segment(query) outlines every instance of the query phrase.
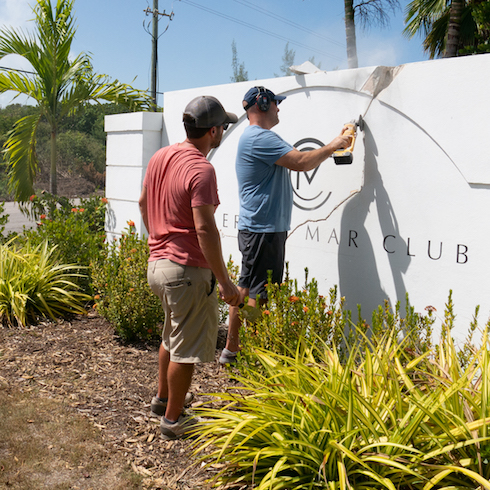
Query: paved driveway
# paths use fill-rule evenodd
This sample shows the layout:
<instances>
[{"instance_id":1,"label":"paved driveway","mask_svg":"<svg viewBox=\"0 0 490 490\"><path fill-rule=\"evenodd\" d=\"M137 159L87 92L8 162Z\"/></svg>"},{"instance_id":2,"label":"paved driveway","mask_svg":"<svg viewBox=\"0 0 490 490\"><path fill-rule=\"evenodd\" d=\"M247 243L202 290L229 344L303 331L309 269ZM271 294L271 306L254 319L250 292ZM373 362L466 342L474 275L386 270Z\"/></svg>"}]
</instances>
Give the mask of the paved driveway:
<instances>
[{"instance_id":1,"label":"paved driveway","mask_svg":"<svg viewBox=\"0 0 490 490\"><path fill-rule=\"evenodd\" d=\"M29 228L33 228L35 225L35 221L28 218L21 212L16 202L5 202L4 206L4 214L9 214L9 220L5 227L5 233L10 232L8 231L22 232L24 227Z\"/></svg>"}]
</instances>

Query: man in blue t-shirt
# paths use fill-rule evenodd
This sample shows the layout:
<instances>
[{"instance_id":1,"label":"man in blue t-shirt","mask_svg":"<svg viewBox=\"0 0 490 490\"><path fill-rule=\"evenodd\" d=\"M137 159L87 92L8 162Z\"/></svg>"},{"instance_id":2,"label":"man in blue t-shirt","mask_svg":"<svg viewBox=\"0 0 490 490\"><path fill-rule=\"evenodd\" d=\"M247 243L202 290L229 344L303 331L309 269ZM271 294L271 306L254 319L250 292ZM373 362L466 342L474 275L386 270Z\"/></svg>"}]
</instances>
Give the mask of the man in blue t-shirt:
<instances>
[{"instance_id":1,"label":"man in blue t-shirt","mask_svg":"<svg viewBox=\"0 0 490 490\"><path fill-rule=\"evenodd\" d=\"M343 135L346 128L328 144L312 151L302 152L296 149L270 129L279 123L279 103L286 98L263 87L253 87L245 94L243 105L250 123L240 138L236 161L236 170L239 188L240 205L238 227L238 236L239 248L242 255L242 265L238 287L242 299L249 295L249 305L255 306L258 297L261 304L267 301L265 288L268 278L268 270L272 271L272 282L282 283L287 233L290 227L293 199L293 193L288 171L308 171L317 167L335 151L349 146L351 137ZM239 321L238 307L230 307L228 335L226 346L220 357L220 364L234 363L239 349Z\"/></svg>"}]
</instances>

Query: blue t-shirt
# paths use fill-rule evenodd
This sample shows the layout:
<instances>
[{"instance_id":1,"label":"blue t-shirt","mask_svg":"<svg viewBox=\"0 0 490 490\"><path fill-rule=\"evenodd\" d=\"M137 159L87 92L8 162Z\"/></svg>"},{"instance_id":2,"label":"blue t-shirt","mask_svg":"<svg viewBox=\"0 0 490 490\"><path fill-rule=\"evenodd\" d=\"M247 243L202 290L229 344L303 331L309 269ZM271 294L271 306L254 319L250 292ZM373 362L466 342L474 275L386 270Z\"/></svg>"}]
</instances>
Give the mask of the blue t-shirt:
<instances>
[{"instance_id":1,"label":"blue t-shirt","mask_svg":"<svg viewBox=\"0 0 490 490\"><path fill-rule=\"evenodd\" d=\"M290 227L293 198L293 192L288 169L274 164L278 159L291 151L293 147L274 132L255 125L249 125L245 130L239 141L236 162L236 170L239 188L240 205L238 229L261 233L289 231Z\"/></svg>"}]
</instances>

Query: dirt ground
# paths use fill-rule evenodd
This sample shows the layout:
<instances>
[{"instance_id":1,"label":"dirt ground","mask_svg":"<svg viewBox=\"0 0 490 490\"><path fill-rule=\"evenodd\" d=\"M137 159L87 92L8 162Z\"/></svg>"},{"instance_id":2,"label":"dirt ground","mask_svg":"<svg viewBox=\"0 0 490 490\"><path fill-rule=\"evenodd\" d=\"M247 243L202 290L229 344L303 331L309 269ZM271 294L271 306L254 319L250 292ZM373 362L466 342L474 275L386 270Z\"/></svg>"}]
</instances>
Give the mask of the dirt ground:
<instances>
[{"instance_id":1,"label":"dirt ground","mask_svg":"<svg viewBox=\"0 0 490 490\"><path fill-rule=\"evenodd\" d=\"M213 469L205 469L191 456L188 441L165 441L160 438L159 420L150 417L150 402L156 391L158 362L158 344L125 344L116 336L108 323L93 311L87 316L78 316L69 321L41 323L28 329L9 329L0 327L0 388L33 393L37 396L62 401L71 413L86 416L100 432L106 446L121 465L127 464L137 473L143 476L142 488L193 490L209 488L205 481L213 476ZM195 393L197 404L209 398L202 394L234 389L226 369L220 368L217 361L197 366L191 390ZM221 328L216 353L217 357L224 343L226 331Z\"/></svg>"}]
</instances>

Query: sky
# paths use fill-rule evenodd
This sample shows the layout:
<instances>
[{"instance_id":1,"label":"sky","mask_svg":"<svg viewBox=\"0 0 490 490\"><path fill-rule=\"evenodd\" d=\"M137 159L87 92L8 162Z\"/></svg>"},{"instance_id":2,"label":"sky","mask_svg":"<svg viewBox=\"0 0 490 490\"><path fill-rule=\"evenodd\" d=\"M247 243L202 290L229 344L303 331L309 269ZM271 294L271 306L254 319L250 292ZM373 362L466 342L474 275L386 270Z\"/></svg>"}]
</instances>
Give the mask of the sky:
<instances>
[{"instance_id":1,"label":"sky","mask_svg":"<svg viewBox=\"0 0 490 490\"><path fill-rule=\"evenodd\" d=\"M295 52L294 64L298 65L314 56L314 63L325 71L347 68L343 11L344 0L158 0L158 10L163 14L158 24L158 93L230 83L232 75L232 43L235 42L239 62L244 64L249 80L266 79L282 74L280 69L286 45ZM153 0L74 0L77 33L72 47L73 57L82 52L90 53L95 72L143 90L151 89L151 16L145 12L153 9ZM403 35L406 0L400 0L400 9L395 15L391 14L389 28L372 27L368 30L356 29L359 67L380 65L391 66L428 60L422 49L422 40L419 36L409 40ZM21 29L27 33L34 31L33 12L34 0L0 0L0 26ZM16 56L8 56L0 60L0 66L29 70L29 64ZM2 94L0 98L0 108L12 103L12 94ZM159 93L156 103L163 104L163 97ZM26 103L20 97L13 102Z\"/></svg>"}]
</instances>

